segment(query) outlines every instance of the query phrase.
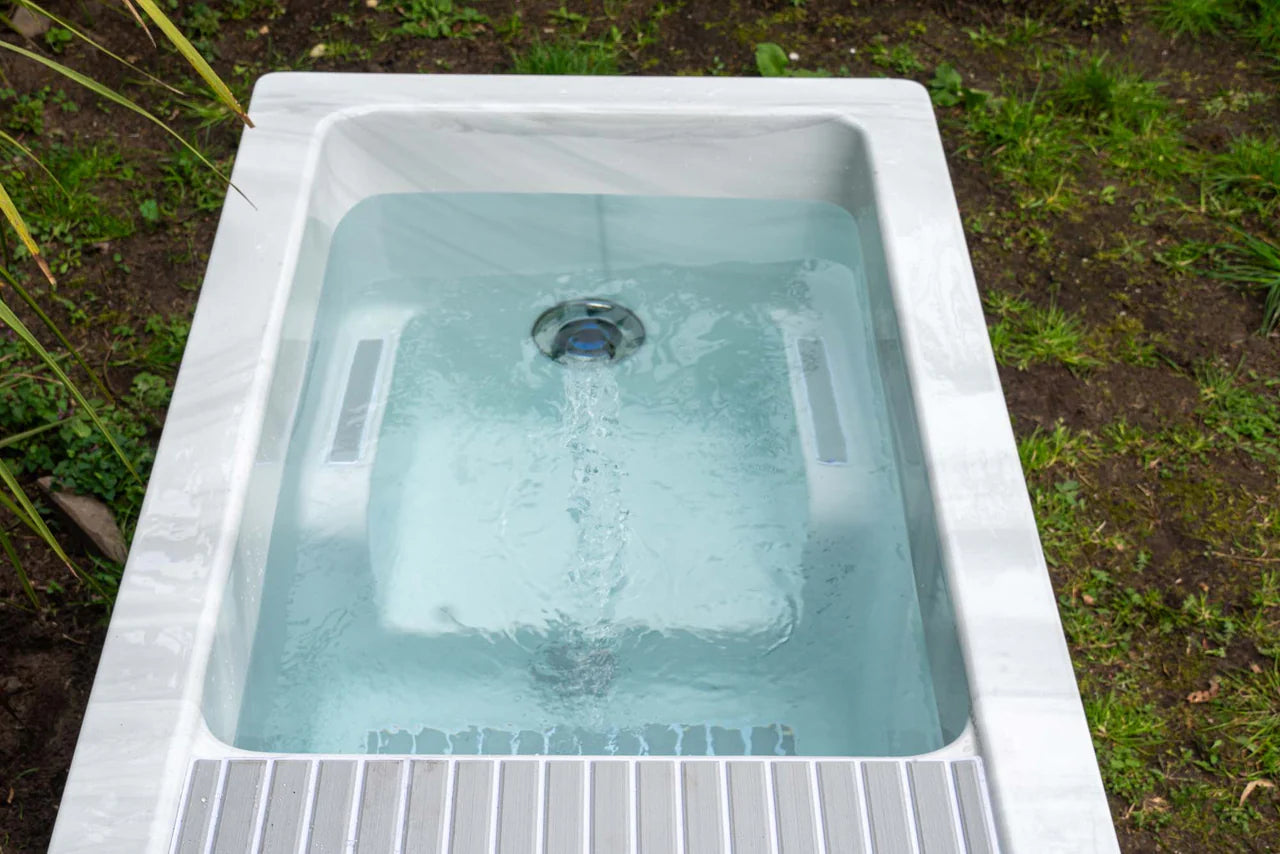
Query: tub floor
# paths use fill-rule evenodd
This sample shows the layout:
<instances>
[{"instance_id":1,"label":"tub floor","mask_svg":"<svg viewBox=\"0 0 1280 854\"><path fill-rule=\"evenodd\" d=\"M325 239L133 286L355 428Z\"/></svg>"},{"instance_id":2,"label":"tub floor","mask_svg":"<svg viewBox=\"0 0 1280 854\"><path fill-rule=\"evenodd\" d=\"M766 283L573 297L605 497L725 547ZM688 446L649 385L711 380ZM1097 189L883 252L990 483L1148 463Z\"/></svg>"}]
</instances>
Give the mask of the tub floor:
<instances>
[{"instance_id":1,"label":"tub floor","mask_svg":"<svg viewBox=\"0 0 1280 854\"><path fill-rule=\"evenodd\" d=\"M286 463L251 670L234 744L253 749L288 752L900 755L942 746L890 435L850 216L828 205L767 201L421 196L372 199L351 212L337 232L315 331L316 346ZM648 341L634 356L609 367L565 368L540 354L528 336L534 317L561 299L604 295L632 308L647 325ZM473 255L447 223L490 224L493 269L449 271L448 254ZM414 247L421 276L378 276L350 260L379 244ZM659 234L639 265L624 235ZM808 226L783 240L775 224L799 220ZM599 254L580 258L583 235L593 235Z\"/></svg>"}]
</instances>

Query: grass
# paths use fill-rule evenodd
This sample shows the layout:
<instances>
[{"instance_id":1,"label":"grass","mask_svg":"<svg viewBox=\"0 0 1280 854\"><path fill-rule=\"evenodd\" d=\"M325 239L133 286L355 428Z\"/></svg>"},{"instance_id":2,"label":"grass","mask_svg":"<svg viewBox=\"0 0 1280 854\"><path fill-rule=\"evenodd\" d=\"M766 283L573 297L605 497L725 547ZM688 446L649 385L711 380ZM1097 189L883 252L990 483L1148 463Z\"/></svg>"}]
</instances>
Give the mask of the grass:
<instances>
[{"instance_id":1,"label":"grass","mask_svg":"<svg viewBox=\"0 0 1280 854\"><path fill-rule=\"evenodd\" d=\"M1280 244L1236 229L1235 233L1240 242L1217 246L1216 262L1209 275L1227 281L1244 290L1259 293L1263 298L1261 332L1268 333L1276 329L1280 321Z\"/></svg>"},{"instance_id":2,"label":"grass","mask_svg":"<svg viewBox=\"0 0 1280 854\"><path fill-rule=\"evenodd\" d=\"M1068 63L1061 71L1053 96L1054 103L1064 114L1078 116L1086 120L1093 129L1136 128L1169 108L1169 102L1158 94L1159 84L1142 78L1131 71L1118 67L1104 54L1084 54Z\"/></svg>"},{"instance_id":3,"label":"grass","mask_svg":"<svg viewBox=\"0 0 1280 854\"><path fill-rule=\"evenodd\" d=\"M1244 212L1260 217L1270 217L1280 209L1280 137L1269 135L1243 134L1231 140L1226 150L1210 157L1206 173L1206 182L1218 205L1225 212Z\"/></svg>"},{"instance_id":4,"label":"grass","mask_svg":"<svg viewBox=\"0 0 1280 854\"><path fill-rule=\"evenodd\" d=\"M1052 429L1035 428L1030 434L1019 440L1018 449L1020 460L1025 473L1031 476L1056 468L1074 471L1084 464L1097 458L1099 451L1096 440L1088 434L1071 430L1063 422L1057 422Z\"/></svg>"},{"instance_id":5,"label":"grass","mask_svg":"<svg viewBox=\"0 0 1280 854\"><path fill-rule=\"evenodd\" d=\"M1054 305L1042 308L1022 299L992 293L987 300L988 309L998 318L988 329L997 361L1022 369L1038 363L1059 363L1076 372L1101 365L1101 361L1091 350L1083 321Z\"/></svg>"},{"instance_id":6,"label":"grass","mask_svg":"<svg viewBox=\"0 0 1280 854\"><path fill-rule=\"evenodd\" d=\"M1042 93L1034 92L1026 97L1010 93L991 99L986 107L965 112L968 131L979 140L994 169L1005 179L1019 188L1018 200L1021 207L1060 209L1070 202L1065 190L1083 150L1068 128L1063 126Z\"/></svg>"},{"instance_id":7,"label":"grass","mask_svg":"<svg viewBox=\"0 0 1280 854\"><path fill-rule=\"evenodd\" d=\"M520 74L551 75L609 75L618 73L617 51L607 44L565 40L553 42L535 42L513 56L513 72Z\"/></svg>"},{"instance_id":8,"label":"grass","mask_svg":"<svg viewBox=\"0 0 1280 854\"><path fill-rule=\"evenodd\" d=\"M136 230L132 214L119 206L103 202L101 193L106 182L117 180L130 181L135 175L135 169L112 143L106 141L79 145L54 142L37 151L53 180L46 179L29 165L8 164L0 170L14 187L13 198L18 207L27 212L27 223L37 242L42 246L54 273L63 277L79 268L85 251L94 244L126 237ZM19 261L30 256L25 247L19 244L13 247L14 258Z\"/></svg>"},{"instance_id":9,"label":"grass","mask_svg":"<svg viewBox=\"0 0 1280 854\"><path fill-rule=\"evenodd\" d=\"M194 211L207 213L217 211L221 206L228 189L186 149L176 148L170 156L164 159L162 169L166 200L173 208L189 208ZM229 173L232 159L228 158L219 162L220 168Z\"/></svg>"},{"instance_id":10,"label":"grass","mask_svg":"<svg viewBox=\"0 0 1280 854\"><path fill-rule=\"evenodd\" d=\"M1153 704L1113 691L1086 701L1085 710L1093 735L1101 772L1108 791L1130 803L1141 803L1146 794L1160 777L1152 762L1166 738L1166 726Z\"/></svg>"},{"instance_id":11,"label":"grass","mask_svg":"<svg viewBox=\"0 0 1280 854\"><path fill-rule=\"evenodd\" d=\"M972 141L1005 180L1018 188L1018 202L1025 209L1057 214L1078 207L1077 186L1085 165L1102 170L1109 179L1154 189L1167 197L1171 185L1182 179L1194 161L1182 135L1182 124L1158 81L1149 80L1103 53L1092 54L1068 50L1039 56L1036 65L1045 82L1029 93L1006 82L995 98L983 99L985 108L967 110L962 119Z\"/></svg>"},{"instance_id":12,"label":"grass","mask_svg":"<svg viewBox=\"0 0 1280 854\"><path fill-rule=\"evenodd\" d=\"M1231 446L1245 452L1258 456L1280 459L1280 379L1265 379L1255 375L1242 378L1238 371L1227 371L1217 364L1203 365L1198 374L1202 404L1202 414L1207 427L1229 441Z\"/></svg>"},{"instance_id":13,"label":"grass","mask_svg":"<svg viewBox=\"0 0 1280 854\"><path fill-rule=\"evenodd\" d=\"M431 39L474 38L481 27L489 22L489 18L473 7L449 0L407 0L395 7L401 17L401 23L396 32L405 36L422 37Z\"/></svg>"},{"instance_id":14,"label":"grass","mask_svg":"<svg viewBox=\"0 0 1280 854\"><path fill-rule=\"evenodd\" d=\"M1156 5L1156 22L1164 30L1176 36L1188 36L1197 37L1221 35L1230 24L1239 24L1239 14L1233 0L1165 0Z\"/></svg>"},{"instance_id":15,"label":"grass","mask_svg":"<svg viewBox=\"0 0 1280 854\"><path fill-rule=\"evenodd\" d=\"M889 45L883 40L877 40L869 47L869 55L873 63L882 68L887 69L901 76L911 76L924 69L925 65L910 44L904 43Z\"/></svg>"}]
</instances>

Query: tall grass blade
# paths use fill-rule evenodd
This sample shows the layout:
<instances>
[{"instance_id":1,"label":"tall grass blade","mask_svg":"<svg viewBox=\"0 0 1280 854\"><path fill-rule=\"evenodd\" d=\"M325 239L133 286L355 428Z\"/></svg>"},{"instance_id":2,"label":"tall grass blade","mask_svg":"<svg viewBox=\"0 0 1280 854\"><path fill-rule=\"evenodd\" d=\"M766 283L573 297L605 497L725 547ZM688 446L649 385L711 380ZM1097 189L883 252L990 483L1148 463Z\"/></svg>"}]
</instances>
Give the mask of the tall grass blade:
<instances>
[{"instance_id":1,"label":"tall grass blade","mask_svg":"<svg viewBox=\"0 0 1280 854\"><path fill-rule=\"evenodd\" d=\"M85 583L97 593L105 598L110 599L109 594L101 583L91 575L81 572L74 562L68 557L16 481L9 470L0 461L0 479L9 485L12 480L11 490L19 501L16 503L0 492L0 506L8 510L21 522L43 539L46 543L64 563L73 576Z\"/></svg>"},{"instance_id":2,"label":"tall grass blade","mask_svg":"<svg viewBox=\"0 0 1280 854\"><path fill-rule=\"evenodd\" d=\"M156 41L145 21L139 14L131 0L122 0L123 4L128 10L149 39L153 47L156 46Z\"/></svg>"},{"instance_id":3,"label":"tall grass blade","mask_svg":"<svg viewBox=\"0 0 1280 854\"><path fill-rule=\"evenodd\" d=\"M84 41L105 55L167 89L176 93L180 93L177 89L164 81L113 52L67 21L31 0L15 0L19 5L24 6L36 13L50 19L59 26L69 31L75 36ZM138 21L142 23L135 10L134 14Z\"/></svg>"},{"instance_id":4,"label":"tall grass blade","mask_svg":"<svg viewBox=\"0 0 1280 854\"><path fill-rule=\"evenodd\" d=\"M42 272L51 284L57 284L51 270L41 254L39 248L2 182L0 182L0 210L40 268ZM0 44L8 44L1 40Z\"/></svg>"},{"instance_id":5,"label":"tall grass blade","mask_svg":"<svg viewBox=\"0 0 1280 854\"><path fill-rule=\"evenodd\" d=\"M13 502L6 497L1 502L25 524L38 534L72 572L78 575L72 562L45 523L12 472L4 462L0 460L0 481L6 486L13 497Z\"/></svg>"},{"instance_id":6,"label":"tall grass blade","mask_svg":"<svg viewBox=\"0 0 1280 854\"><path fill-rule=\"evenodd\" d=\"M88 401L75 383L71 380L58 363L7 304L0 300L0 322L10 327L18 336L46 365L62 383L69 393L102 434L130 473L139 483L143 482L132 462L120 446L92 405Z\"/></svg>"},{"instance_id":7,"label":"tall grass blade","mask_svg":"<svg viewBox=\"0 0 1280 854\"><path fill-rule=\"evenodd\" d=\"M16 148L42 170L46 175L65 195L69 196L70 194L48 167L26 146L22 142L0 129L0 139Z\"/></svg>"},{"instance_id":8,"label":"tall grass blade","mask_svg":"<svg viewBox=\"0 0 1280 854\"><path fill-rule=\"evenodd\" d=\"M62 75L93 92L138 114L155 124L177 140L184 147L194 154L202 163L243 197L244 195L230 180L227 176L181 135L164 122L130 99L94 80L62 64L8 42L0 40L0 48L11 51L41 64Z\"/></svg>"},{"instance_id":9,"label":"tall grass blade","mask_svg":"<svg viewBox=\"0 0 1280 854\"><path fill-rule=\"evenodd\" d=\"M220 101L236 114L249 127L253 127L253 123L228 87L214 71L190 42L156 4L153 0L134 0L160 29L203 79Z\"/></svg>"},{"instance_id":10,"label":"tall grass blade","mask_svg":"<svg viewBox=\"0 0 1280 854\"><path fill-rule=\"evenodd\" d=\"M37 610L41 610L42 606L39 600L22 563L12 543L10 536L0 528L0 549L8 559L24 592Z\"/></svg>"},{"instance_id":11,"label":"tall grass blade","mask_svg":"<svg viewBox=\"0 0 1280 854\"><path fill-rule=\"evenodd\" d=\"M78 348L74 347L63 333L60 328L16 278L4 268L0 266L0 276L8 283L49 330L53 333L60 343L72 356L110 403L115 401L113 396L97 374L87 363L81 355Z\"/></svg>"},{"instance_id":12,"label":"tall grass blade","mask_svg":"<svg viewBox=\"0 0 1280 854\"><path fill-rule=\"evenodd\" d=\"M0 440L0 449L14 445L26 440L50 431L63 425L65 419L49 422L40 426L16 433L10 434Z\"/></svg>"}]
</instances>

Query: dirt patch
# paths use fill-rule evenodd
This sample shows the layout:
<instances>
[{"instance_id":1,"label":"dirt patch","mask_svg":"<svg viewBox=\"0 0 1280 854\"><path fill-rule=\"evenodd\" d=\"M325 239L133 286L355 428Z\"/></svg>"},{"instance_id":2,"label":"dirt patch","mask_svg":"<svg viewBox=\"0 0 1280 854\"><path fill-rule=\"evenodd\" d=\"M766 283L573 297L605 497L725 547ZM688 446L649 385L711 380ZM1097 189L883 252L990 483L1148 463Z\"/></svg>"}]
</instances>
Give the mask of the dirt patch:
<instances>
[{"instance_id":1,"label":"dirt patch","mask_svg":"<svg viewBox=\"0 0 1280 854\"><path fill-rule=\"evenodd\" d=\"M1060 364L1034 364L1022 370L1005 365L1000 368L1002 386L1019 435L1024 435L1035 428L1051 429L1058 420L1075 429L1096 432L1122 419L1136 427L1156 429L1190 415L1199 403L1199 388L1192 379L1164 368L1136 366L1116 363L1076 374Z\"/></svg>"},{"instance_id":2,"label":"dirt patch","mask_svg":"<svg viewBox=\"0 0 1280 854\"><path fill-rule=\"evenodd\" d=\"M6 604L0 604L0 637L5 637L5 655L0 658L0 850L7 852L37 852L46 848L71 759L105 631L93 614L87 624L54 611L42 620ZM3 590L6 600L17 601L17 591Z\"/></svg>"}]
</instances>

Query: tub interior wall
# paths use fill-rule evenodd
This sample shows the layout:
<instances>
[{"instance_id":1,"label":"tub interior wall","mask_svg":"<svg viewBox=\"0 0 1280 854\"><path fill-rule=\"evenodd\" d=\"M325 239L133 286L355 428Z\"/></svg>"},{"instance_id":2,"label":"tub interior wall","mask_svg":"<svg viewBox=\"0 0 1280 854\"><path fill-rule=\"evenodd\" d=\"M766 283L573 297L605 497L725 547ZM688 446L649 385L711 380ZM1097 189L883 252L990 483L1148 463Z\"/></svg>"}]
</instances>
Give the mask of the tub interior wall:
<instances>
[{"instance_id":1,"label":"tub interior wall","mask_svg":"<svg viewBox=\"0 0 1280 854\"><path fill-rule=\"evenodd\" d=\"M414 110L384 110L346 117L329 127L318 144L313 184L284 312L265 416L205 680L203 708L208 729L222 741L233 742L261 605L267 555L285 454L314 343L312 332L333 231L347 212L364 199L391 193L574 193L604 195L768 198L825 201L849 211L858 222L865 288L871 304L885 393L889 401L912 559L942 729L947 741L959 735L968 717L969 699L941 559L933 506L878 228L871 176L872 157L858 128L836 120L745 115L730 121L675 115L550 114L523 107L501 112L439 114ZM420 263L413 253L391 243L370 252L364 276L417 273L404 268ZM633 234L612 248L622 258L643 259L652 235ZM528 271L534 260L516 255L502 259L514 270ZM450 267L466 270L468 250L462 244ZM475 258L476 273L493 273L492 258ZM747 244L740 261L760 260Z\"/></svg>"}]
</instances>

